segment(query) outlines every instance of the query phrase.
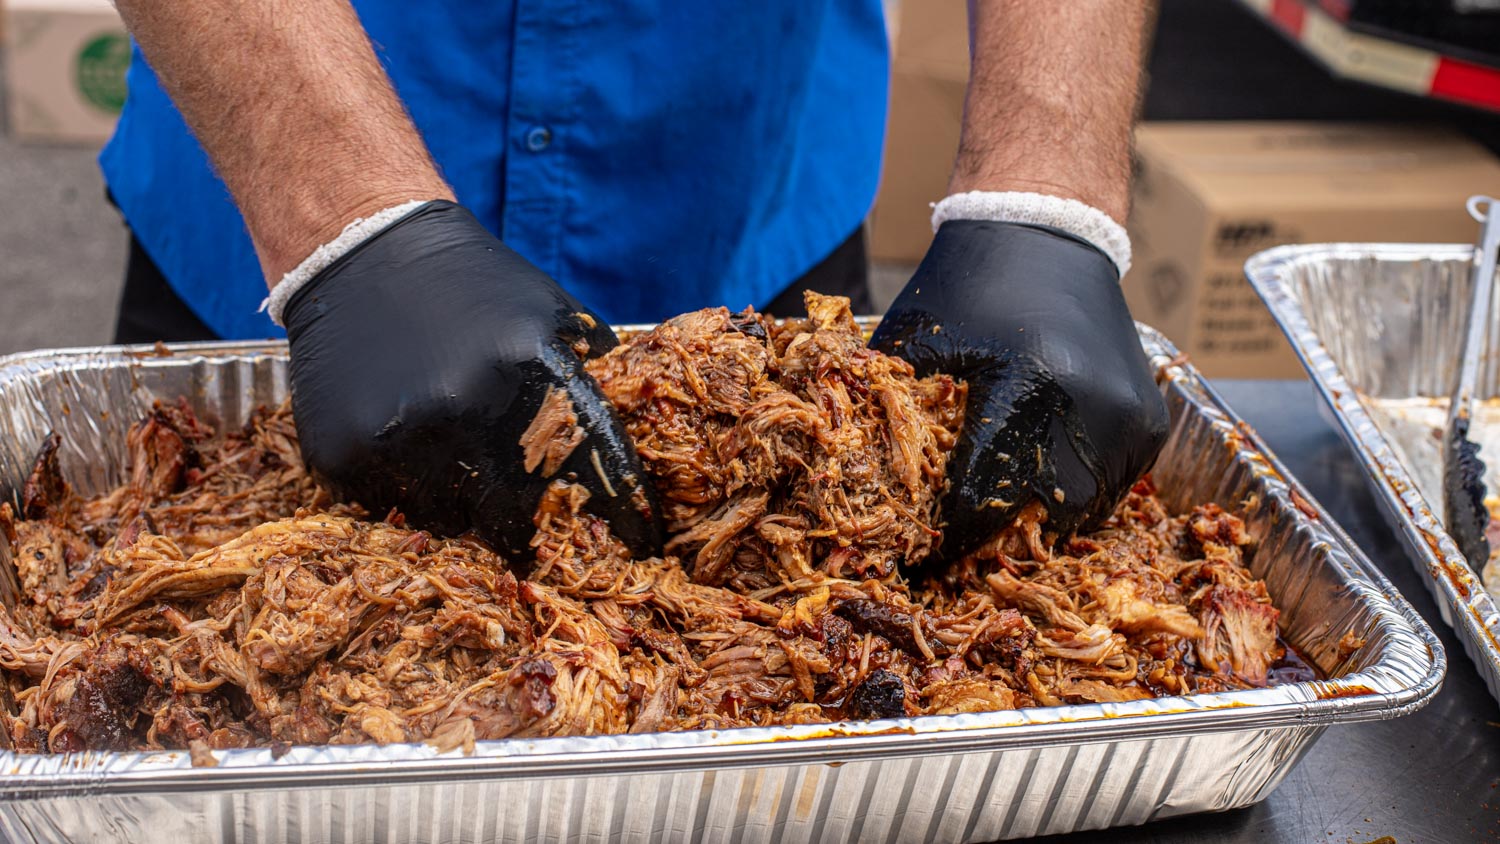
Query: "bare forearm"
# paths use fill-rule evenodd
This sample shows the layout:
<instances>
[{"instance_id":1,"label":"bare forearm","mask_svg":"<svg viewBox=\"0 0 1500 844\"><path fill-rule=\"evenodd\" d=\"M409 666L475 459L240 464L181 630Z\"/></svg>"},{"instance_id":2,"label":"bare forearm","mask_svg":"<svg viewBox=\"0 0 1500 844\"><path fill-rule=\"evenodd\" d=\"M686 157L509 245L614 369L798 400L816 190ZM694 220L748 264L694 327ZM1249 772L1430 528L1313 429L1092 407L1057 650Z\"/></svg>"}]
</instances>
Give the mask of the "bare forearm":
<instances>
[{"instance_id":1,"label":"bare forearm","mask_svg":"<svg viewBox=\"0 0 1500 844\"><path fill-rule=\"evenodd\" d=\"M196 0L189 2L118 0L119 11L147 58L229 188L246 221L268 281L272 283L355 218L412 199L453 198L384 73L348 0Z\"/></svg>"},{"instance_id":2,"label":"bare forearm","mask_svg":"<svg viewBox=\"0 0 1500 844\"><path fill-rule=\"evenodd\" d=\"M1142 53L1155 0L969 0L971 68L960 148L950 183L950 193L978 190L1022 190L1084 201L1123 223L1129 207L1130 139L1140 86Z\"/></svg>"}]
</instances>

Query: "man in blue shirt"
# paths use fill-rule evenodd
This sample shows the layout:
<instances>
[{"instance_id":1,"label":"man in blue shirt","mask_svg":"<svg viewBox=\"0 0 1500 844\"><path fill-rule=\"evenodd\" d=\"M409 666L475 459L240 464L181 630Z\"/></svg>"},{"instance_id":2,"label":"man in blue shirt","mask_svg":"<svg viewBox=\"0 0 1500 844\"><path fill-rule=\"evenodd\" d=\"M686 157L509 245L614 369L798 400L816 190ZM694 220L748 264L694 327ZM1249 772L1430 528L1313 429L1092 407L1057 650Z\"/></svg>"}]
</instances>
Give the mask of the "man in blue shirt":
<instances>
[{"instance_id":1,"label":"man in blue shirt","mask_svg":"<svg viewBox=\"0 0 1500 844\"><path fill-rule=\"evenodd\" d=\"M615 345L609 322L650 320L706 305L768 305L799 283L859 294L864 286L858 229L873 196L884 116L886 45L878 0L779 0L757 4L403 3L385 0L263 0L255 4L117 2L139 45L125 115L102 160L111 193L133 230L133 259L121 327L176 309L200 335L262 337L284 324L291 344L291 389L306 461L327 483L376 510L397 505L415 522L451 533L473 528L511 553L525 553L535 501L553 477L574 477L591 489L590 507L640 554L660 547L658 509L630 441L580 362ZM963 138L947 197L935 207L933 248L871 342L926 372L947 371L970 383L965 430L951 460L943 552L951 557L972 549L1029 503L1041 500L1058 535L1102 518L1158 452L1167 420L1117 284L1130 259L1121 221L1128 203L1129 142L1150 0L971 0L972 67ZM586 436L550 476L525 470L518 440L540 409L563 395Z\"/></svg>"}]
</instances>

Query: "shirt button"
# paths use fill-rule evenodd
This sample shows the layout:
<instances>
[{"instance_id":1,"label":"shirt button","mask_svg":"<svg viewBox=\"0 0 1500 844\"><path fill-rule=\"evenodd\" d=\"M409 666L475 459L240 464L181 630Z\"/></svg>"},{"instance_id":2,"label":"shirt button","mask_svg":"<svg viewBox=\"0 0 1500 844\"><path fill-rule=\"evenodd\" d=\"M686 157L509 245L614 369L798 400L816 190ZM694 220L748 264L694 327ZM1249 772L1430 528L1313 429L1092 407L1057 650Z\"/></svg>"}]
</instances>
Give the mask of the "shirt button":
<instances>
[{"instance_id":1,"label":"shirt button","mask_svg":"<svg viewBox=\"0 0 1500 844\"><path fill-rule=\"evenodd\" d=\"M525 136L526 148L532 152L540 152L548 148L552 141L552 134L549 128L542 126L537 126L529 129Z\"/></svg>"}]
</instances>

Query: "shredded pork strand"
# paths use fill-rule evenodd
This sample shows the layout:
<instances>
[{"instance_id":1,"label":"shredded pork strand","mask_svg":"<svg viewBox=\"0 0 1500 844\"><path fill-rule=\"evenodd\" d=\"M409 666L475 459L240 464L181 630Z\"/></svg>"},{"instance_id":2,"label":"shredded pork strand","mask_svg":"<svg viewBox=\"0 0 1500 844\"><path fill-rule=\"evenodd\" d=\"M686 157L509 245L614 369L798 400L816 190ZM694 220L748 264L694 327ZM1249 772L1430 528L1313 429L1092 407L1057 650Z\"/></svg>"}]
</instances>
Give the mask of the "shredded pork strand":
<instances>
[{"instance_id":1,"label":"shredded pork strand","mask_svg":"<svg viewBox=\"0 0 1500 844\"><path fill-rule=\"evenodd\" d=\"M555 481L537 510L533 560L507 561L473 538L441 538L333 501L304 471L288 406L258 410L244 428L220 437L183 404L158 406L129 431L126 483L96 498L77 495L60 473L55 436L44 443L18 508L0 504L0 520L23 593L19 605L0 607L0 668L5 679L3 736L12 748L36 752L178 748L211 765L211 750L266 745L427 741L445 750L503 737L612 734L958 713L1256 687L1272 682L1285 649L1276 636L1277 612L1244 561L1253 546L1240 520L1211 504L1170 515L1143 479L1103 528L1054 548L1041 507L1030 508L974 555L938 570L904 577L936 547L945 461L961 422L965 387L945 376L917 379L907 364L866 349L844 299L809 296L810 319L777 324L754 312L698 311L667 322L588 364L636 441L670 522L668 557L637 561L585 507L583 488ZM533 468L553 470L577 444L572 410L546 402L524 446Z\"/></svg>"}]
</instances>

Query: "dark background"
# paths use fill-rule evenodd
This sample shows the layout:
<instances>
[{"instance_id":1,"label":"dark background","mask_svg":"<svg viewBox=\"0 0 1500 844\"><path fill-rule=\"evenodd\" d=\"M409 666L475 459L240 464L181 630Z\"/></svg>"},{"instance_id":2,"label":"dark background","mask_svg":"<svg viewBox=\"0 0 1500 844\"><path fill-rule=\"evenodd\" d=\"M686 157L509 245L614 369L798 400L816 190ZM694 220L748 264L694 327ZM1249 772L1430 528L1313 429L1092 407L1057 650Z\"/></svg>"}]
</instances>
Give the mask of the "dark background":
<instances>
[{"instance_id":1,"label":"dark background","mask_svg":"<svg viewBox=\"0 0 1500 844\"><path fill-rule=\"evenodd\" d=\"M1147 120L1255 119L1429 121L1459 126L1500 155L1500 115L1334 78L1282 35L1234 0L1162 0L1156 36L1150 63L1144 114Z\"/></svg>"}]
</instances>

